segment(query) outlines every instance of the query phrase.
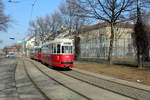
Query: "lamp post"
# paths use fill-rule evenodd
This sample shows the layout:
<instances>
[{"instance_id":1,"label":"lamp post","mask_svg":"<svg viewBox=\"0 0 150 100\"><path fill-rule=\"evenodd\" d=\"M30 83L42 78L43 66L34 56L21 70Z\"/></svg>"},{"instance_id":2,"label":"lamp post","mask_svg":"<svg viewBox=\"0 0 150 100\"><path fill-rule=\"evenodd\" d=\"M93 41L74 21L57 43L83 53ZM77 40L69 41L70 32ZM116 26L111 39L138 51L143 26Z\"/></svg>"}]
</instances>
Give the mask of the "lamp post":
<instances>
[{"instance_id":1,"label":"lamp post","mask_svg":"<svg viewBox=\"0 0 150 100\"><path fill-rule=\"evenodd\" d=\"M11 37L8 39L15 40L15 38Z\"/></svg>"}]
</instances>

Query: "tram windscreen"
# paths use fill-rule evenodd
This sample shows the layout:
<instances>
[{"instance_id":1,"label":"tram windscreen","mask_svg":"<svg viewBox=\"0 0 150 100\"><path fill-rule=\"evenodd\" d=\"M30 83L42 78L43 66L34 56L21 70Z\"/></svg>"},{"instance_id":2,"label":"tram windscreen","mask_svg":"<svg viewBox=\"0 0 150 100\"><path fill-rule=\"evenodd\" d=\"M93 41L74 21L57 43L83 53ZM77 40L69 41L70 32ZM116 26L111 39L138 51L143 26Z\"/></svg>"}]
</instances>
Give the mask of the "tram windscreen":
<instances>
[{"instance_id":1,"label":"tram windscreen","mask_svg":"<svg viewBox=\"0 0 150 100\"><path fill-rule=\"evenodd\" d=\"M72 54L73 53L72 50L72 46L62 46L62 53L68 54Z\"/></svg>"}]
</instances>

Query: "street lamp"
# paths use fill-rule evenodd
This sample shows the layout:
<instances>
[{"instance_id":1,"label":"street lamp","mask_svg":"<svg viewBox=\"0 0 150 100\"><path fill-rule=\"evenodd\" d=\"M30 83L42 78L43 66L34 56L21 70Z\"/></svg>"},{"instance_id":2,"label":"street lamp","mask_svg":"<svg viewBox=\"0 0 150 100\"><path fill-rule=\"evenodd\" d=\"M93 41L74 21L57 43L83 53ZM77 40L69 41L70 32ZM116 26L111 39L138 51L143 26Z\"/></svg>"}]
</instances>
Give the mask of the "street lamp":
<instances>
[{"instance_id":1,"label":"street lamp","mask_svg":"<svg viewBox=\"0 0 150 100\"><path fill-rule=\"evenodd\" d=\"M16 39L12 37L8 39L14 40Z\"/></svg>"}]
</instances>

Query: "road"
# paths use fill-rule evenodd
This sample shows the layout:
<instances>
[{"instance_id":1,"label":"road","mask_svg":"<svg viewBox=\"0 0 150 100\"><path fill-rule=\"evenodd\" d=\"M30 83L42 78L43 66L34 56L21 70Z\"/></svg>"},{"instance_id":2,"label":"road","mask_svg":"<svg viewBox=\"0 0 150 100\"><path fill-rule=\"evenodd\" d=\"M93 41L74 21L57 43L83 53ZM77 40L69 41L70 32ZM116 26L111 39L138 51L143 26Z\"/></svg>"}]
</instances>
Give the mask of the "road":
<instances>
[{"instance_id":1,"label":"road","mask_svg":"<svg viewBox=\"0 0 150 100\"><path fill-rule=\"evenodd\" d=\"M14 60L2 59L1 57L0 62L0 100L18 100L18 95L16 85L15 78L15 73L14 75L16 67L16 62L15 58Z\"/></svg>"},{"instance_id":2,"label":"road","mask_svg":"<svg viewBox=\"0 0 150 100\"><path fill-rule=\"evenodd\" d=\"M32 83L26 75L26 72L25 74L22 64L21 67L18 62L17 60L19 59L9 58L1 58L0 61L0 100L47 100L41 95L42 94L38 92ZM19 72L18 74L17 72L17 78L16 75L16 71L20 71ZM20 66L20 67L17 68L17 70L16 69L17 66Z\"/></svg>"},{"instance_id":3,"label":"road","mask_svg":"<svg viewBox=\"0 0 150 100\"><path fill-rule=\"evenodd\" d=\"M26 58L1 58L0 61L0 100L149 100L150 98L150 92L148 87L146 90L142 89L136 88L118 83L110 81L105 81L104 85L104 80L100 79L100 80L94 76L90 77L87 75L82 75L81 72L77 74L72 70L52 69L38 62L36 62ZM78 77L72 77L71 74L73 74L77 76ZM128 90L124 88L129 88ZM133 96L130 94L134 94ZM119 86L116 85L118 84ZM139 95L134 95L137 94Z\"/></svg>"}]
</instances>

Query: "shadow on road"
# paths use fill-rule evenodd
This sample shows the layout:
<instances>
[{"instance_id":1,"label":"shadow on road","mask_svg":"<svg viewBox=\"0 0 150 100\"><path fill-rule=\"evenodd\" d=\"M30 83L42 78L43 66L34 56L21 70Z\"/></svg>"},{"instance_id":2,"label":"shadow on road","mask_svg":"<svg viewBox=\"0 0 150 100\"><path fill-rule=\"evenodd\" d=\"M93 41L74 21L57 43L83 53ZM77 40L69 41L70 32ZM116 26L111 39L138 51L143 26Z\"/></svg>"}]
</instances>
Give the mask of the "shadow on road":
<instances>
[{"instance_id":1,"label":"shadow on road","mask_svg":"<svg viewBox=\"0 0 150 100\"><path fill-rule=\"evenodd\" d=\"M46 67L47 67L54 70L59 71L71 71L73 69L66 67L68 68L63 68L57 67L46 65Z\"/></svg>"}]
</instances>

